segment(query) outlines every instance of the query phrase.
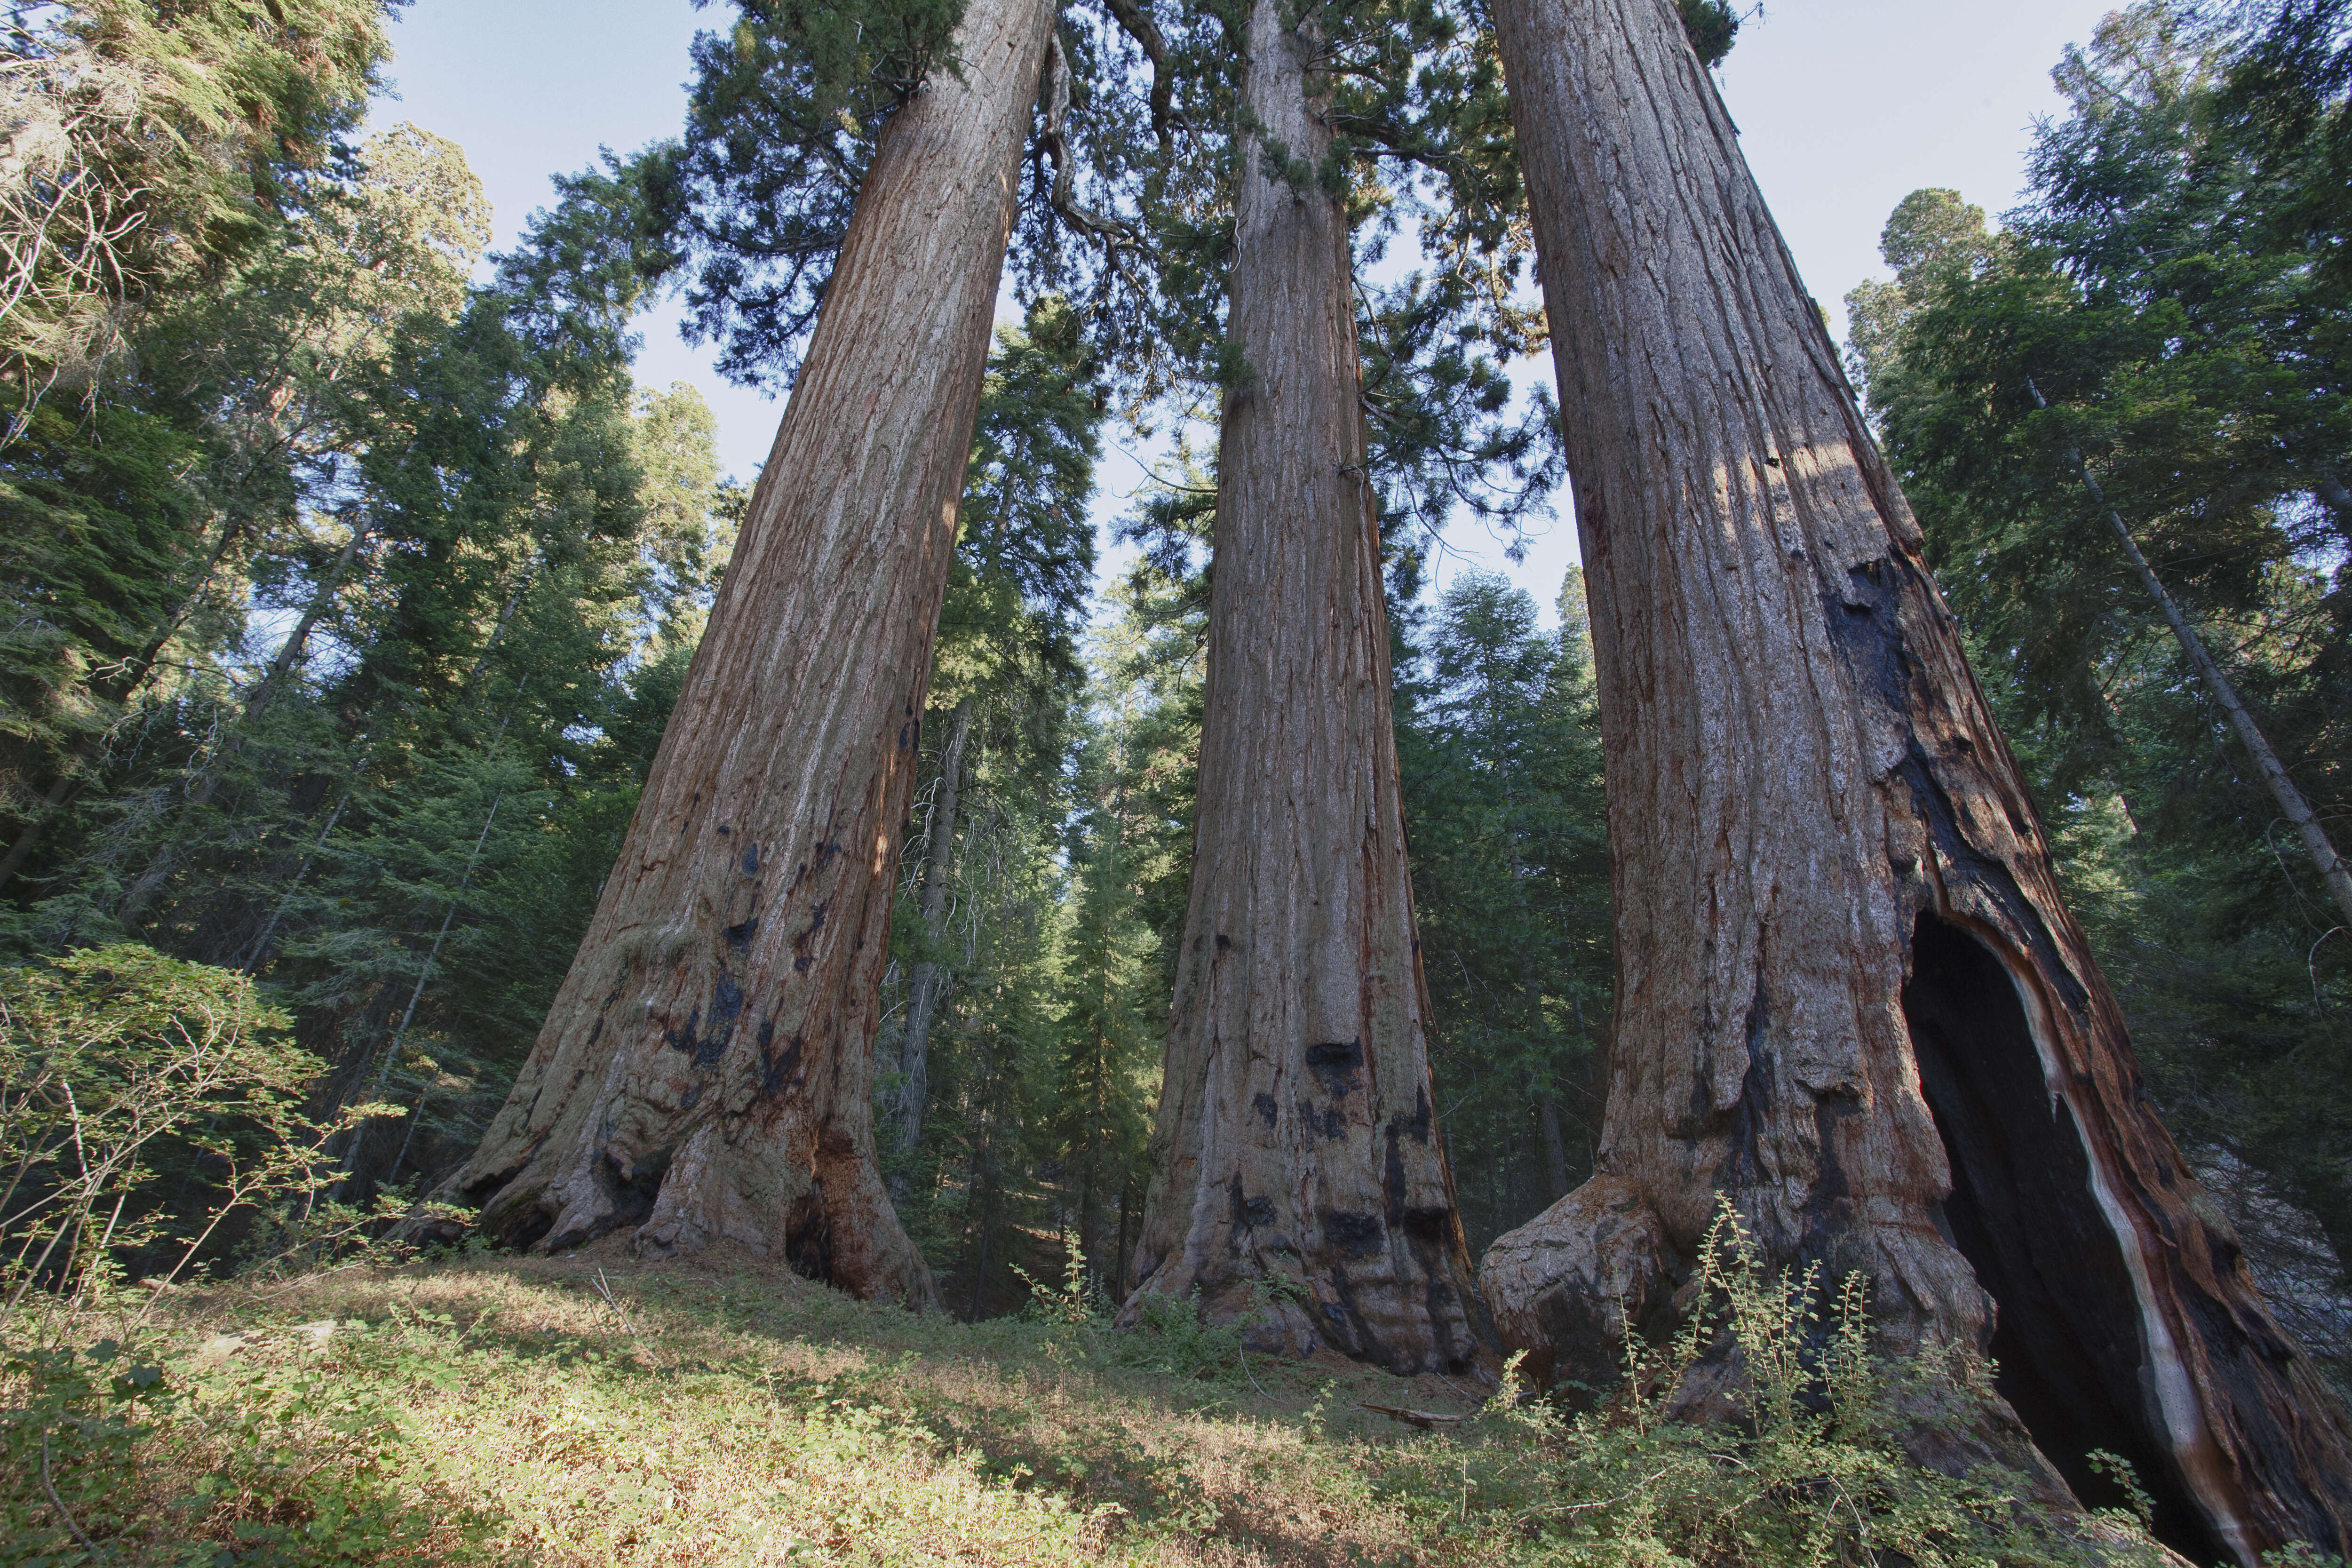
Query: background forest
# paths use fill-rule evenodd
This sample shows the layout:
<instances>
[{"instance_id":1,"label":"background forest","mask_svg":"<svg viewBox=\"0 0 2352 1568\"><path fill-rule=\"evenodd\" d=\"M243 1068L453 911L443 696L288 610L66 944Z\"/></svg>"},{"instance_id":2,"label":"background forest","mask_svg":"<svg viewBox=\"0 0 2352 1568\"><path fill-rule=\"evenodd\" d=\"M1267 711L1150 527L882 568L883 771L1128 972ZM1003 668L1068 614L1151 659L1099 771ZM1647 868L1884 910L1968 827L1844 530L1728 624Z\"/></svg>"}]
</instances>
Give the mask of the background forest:
<instances>
[{"instance_id":1,"label":"background forest","mask_svg":"<svg viewBox=\"0 0 2352 1568\"><path fill-rule=\"evenodd\" d=\"M696 643L748 492L720 476L701 398L632 381L633 319L670 290L740 380L787 384L898 62L865 44L861 17L936 25L920 5L714 15L681 138L572 175L503 256L462 149L415 126L356 134L388 47L372 0L6 6L0 328L0 930L10 1031L0 1043L5 1286L205 1267L306 1244L425 1194L470 1153L509 1089L593 911ZM2143 0L2057 67L2069 111L2039 132L2030 201L1995 226L1956 192L1920 191L1889 219L1885 250L1900 280L1853 295L1850 369L1927 530L1934 563L2061 852L2069 891L2125 1001L2153 1097L2235 1219L2281 1311L2341 1379L2352 1361L2352 937L2116 542L2088 471L2220 656L2302 789L2342 834L2352 801L2352 405L2346 396L2352 64L2344 0L2210 6ZM1069 20L1011 269L1026 314L997 331L922 738L924 766L899 870L876 1113L898 1210L961 1315L1021 1309L1074 1242L1100 1279L1121 1275L1138 1216L1192 847L1213 500L1219 156L1182 132L1226 117L1214 6ZM1394 261L1360 289L1359 324L1384 518L1398 726L1442 1125L1474 1254L1589 1174L1612 1000L1601 747L1580 576L1560 584L1554 632L1528 595L1486 574L1424 586L1433 542L1470 518L1510 528L1559 482L1551 406L1513 399L1504 366L1542 345L1491 50L1455 7L1363 8L1342 100L1360 255ZM72 1205L36 1018L146 1009L95 1070L130 1079L189 996L241 997L247 976L290 1040L263 1090L219 1080L203 1134L155 1137ZM1118 525L1134 563L1098 592L1094 470L1111 429L1169 434L1157 484ZM299 1128L310 1159L220 1224L221 1198L254 1163L246 1125ZM1694 43L1719 59L1740 18L1686 0Z\"/></svg>"}]
</instances>

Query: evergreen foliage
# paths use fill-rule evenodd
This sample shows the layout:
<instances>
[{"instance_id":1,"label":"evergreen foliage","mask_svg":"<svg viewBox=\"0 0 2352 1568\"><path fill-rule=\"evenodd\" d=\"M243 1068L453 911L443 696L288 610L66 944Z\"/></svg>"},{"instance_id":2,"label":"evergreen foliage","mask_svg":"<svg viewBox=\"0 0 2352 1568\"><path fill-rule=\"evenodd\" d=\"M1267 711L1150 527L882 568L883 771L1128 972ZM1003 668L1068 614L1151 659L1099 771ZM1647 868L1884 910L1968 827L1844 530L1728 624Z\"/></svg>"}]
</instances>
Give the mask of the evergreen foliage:
<instances>
[{"instance_id":1,"label":"evergreen foliage","mask_svg":"<svg viewBox=\"0 0 2352 1568\"><path fill-rule=\"evenodd\" d=\"M1703 65L1712 67L1719 64L1727 55L1735 42L1744 18L1727 0L1675 0L1693 48Z\"/></svg>"},{"instance_id":2,"label":"evergreen foliage","mask_svg":"<svg viewBox=\"0 0 2352 1568\"><path fill-rule=\"evenodd\" d=\"M404 0L79 0L74 4L16 5L0 29L0 371L27 409L59 381L86 393L130 350L130 318L160 289L200 276L252 251L329 184L389 52L383 24Z\"/></svg>"},{"instance_id":3,"label":"evergreen foliage","mask_svg":"<svg viewBox=\"0 0 2352 1568\"><path fill-rule=\"evenodd\" d=\"M1580 572L1572 571L1561 592L1562 631L1543 635L1533 599L1495 575L1465 572L1443 593L1400 690L1398 731L1424 972L1435 1013L1431 1065L1466 1229L1473 1250L1539 1213L1590 1174L1600 1127L1611 992L1608 874L1596 703Z\"/></svg>"},{"instance_id":4,"label":"evergreen foliage","mask_svg":"<svg viewBox=\"0 0 2352 1568\"><path fill-rule=\"evenodd\" d=\"M747 384L790 384L800 342L813 325L868 160L888 118L935 68L955 69L951 37L963 11L960 0L733 0L733 25L698 37L694 47L695 79L682 141L656 149L642 163L656 224L666 225L693 274L687 297L696 331L721 346L719 369Z\"/></svg>"}]
</instances>

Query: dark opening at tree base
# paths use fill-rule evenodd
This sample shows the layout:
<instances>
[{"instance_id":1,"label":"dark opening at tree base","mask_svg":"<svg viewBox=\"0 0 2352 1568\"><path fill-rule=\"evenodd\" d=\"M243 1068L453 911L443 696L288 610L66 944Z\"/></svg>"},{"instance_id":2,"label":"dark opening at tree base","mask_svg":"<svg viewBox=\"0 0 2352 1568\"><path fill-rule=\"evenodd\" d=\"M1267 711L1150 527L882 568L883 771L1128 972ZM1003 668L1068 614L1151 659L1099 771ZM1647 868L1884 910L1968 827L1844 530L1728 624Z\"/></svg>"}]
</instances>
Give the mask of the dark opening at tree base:
<instances>
[{"instance_id":1,"label":"dark opening at tree base","mask_svg":"<svg viewBox=\"0 0 2352 1568\"><path fill-rule=\"evenodd\" d=\"M1946 1232L1999 1305L1991 1353L1999 1364L1997 1387L2084 1504L2124 1507L2128 1495L2092 1458L2102 1453L2124 1459L2155 1503L2154 1533L2194 1562L2229 1558L2175 1472L2142 1392L2146 1351L2141 1310L2123 1252L2098 1204L2085 1151L2071 1110L2052 1093L2017 985L1999 958L1964 929L1925 915L1915 931L1913 973L1903 1002L1923 1086L1952 1167L1953 1191L1943 1210Z\"/></svg>"}]
</instances>

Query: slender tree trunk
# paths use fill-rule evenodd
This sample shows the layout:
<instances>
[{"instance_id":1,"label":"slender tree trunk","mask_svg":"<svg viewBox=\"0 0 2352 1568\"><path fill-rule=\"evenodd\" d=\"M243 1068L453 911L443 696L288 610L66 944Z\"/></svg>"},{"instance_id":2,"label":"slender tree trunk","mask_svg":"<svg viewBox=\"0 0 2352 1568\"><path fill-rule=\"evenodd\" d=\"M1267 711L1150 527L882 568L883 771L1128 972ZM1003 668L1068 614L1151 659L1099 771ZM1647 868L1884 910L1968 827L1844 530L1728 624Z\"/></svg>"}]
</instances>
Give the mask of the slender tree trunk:
<instances>
[{"instance_id":1,"label":"slender tree trunk","mask_svg":"<svg viewBox=\"0 0 2352 1568\"><path fill-rule=\"evenodd\" d=\"M1240 183L1229 333L1245 366L1224 407L1196 851L1147 1198L1134 1268L1139 1290L1182 1299L1197 1289L1211 1318L1254 1321L1253 1343L1303 1356L1321 1343L1397 1370L1463 1371L1486 1360L1493 1340L1476 1289L1432 1101L1424 1031L1427 1010L1405 860L1375 498L1367 482L1347 225L1340 200L1307 183L1294 187L1271 165L1265 144L1276 142L1310 172L1326 158L1331 137L1302 61L1314 49L1281 0L1257 0L1249 18L1243 120L1256 121ZM1261 1283L1288 1288L1260 1308Z\"/></svg>"},{"instance_id":2,"label":"slender tree trunk","mask_svg":"<svg viewBox=\"0 0 2352 1568\"><path fill-rule=\"evenodd\" d=\"M2201 637L2155 572L2119 510L2114 508L2080 453L2069 453L2086 489L2104 510L2127 559L2181 647L2256 766L2282 815L2293 826L2347 922L2352 924L2352 876L2319 820ZM2028 388L2039 407L2048 406L2037 385L2029 380Z\"/></svg>"},{"instance_id":3,"label":"slender tree trunk","mask_svg":"<svg viewBox=\"0 0 2352 1568\"><path fill-rule=\"evenodd\" d=\"M960 793L972 716L972 702L966 697L955 710L942 759L941 782L931 816L919 903L927 955L912 967L908 1016L900 1047L899 1068L903 1078L896 1107L897 1149L901 1153L912 1152L919 1144L928 1094L928 1046L940 1007L952 974L935 956L944 942L946 905L959 825Z\"/></svg>"},{"instance_id":4,"label":"slender tree trunk","mask_svg":"<svg viewBox=\"0 0 2352 1568\"><path fill-rule=\"evenodd\" d=\"M1924 1413L1911 1438L1923 1458L1955 1467L1982 1454L2033 1464L2035 1443L2079 1490L2093 1485L2083 1455L2105 1447L2140 1468L2168 1539L2241 1559L2294 1538L2341 1549L2352 1499L2344 1412L2258 1295L2238 1246L2149 1107L2119 1009L2062 900L2032 807L1923 561L1920 531L1860 418L1831 342L1737 148L1734 131L1668 0L1498 0L1494 10L1528 185L1575 480L1602 707L1617 928L1617 1024L1605 1126L1594 1180L1487 1252L1483 1280L1507 1341L1552 1357L1557 1371L1606 1382L1625 1322L1664 1310L1722 1192L1773 1262L1864 1275L1885 1343L1992 1350L2021 1426L1955 1408Z\"/></svg>"},{"instance_id":5,"label":"slender tree trunk","mask_svg":"<svg viewBox=\"0 0 2352 1568\"><path fill-rule=\"evenodd\" d=\"M553 1248L626 1227L640 1255L665 1256L729 1240L861 1296L935 1304L932 1276L896 1220L876 1165L871 1100L873 1043L900 831L911 798L919 727L1019 173L1052 13L1045 0L971 0L957 36L962 76L939 71L884 130L798 381L702 642L599 909L512 1094L455 1187L485 1197L484 1224L509 1242Z\"/></svg>"},{"instance_id":6,"label":"slender tree trunk","mask_svg":"<svg viewBox=\"0 0 2352 1568\"><path fill-rule=\"evenodd\" d=\"M354 523L344 545L314 592L299 621L284 641L244 706L242 717L249 721L264 712L307 644L308 637L331 607L343 578L369 534L367 528Z\"/></svg>"},{"instance_id":7,"label":"slender tree trunk","mask_svg":"<svg viewBox=\"0 0 2352 1568\"><path fill-rule=\"evenodd\" d=\"M1130 1226L1130 1183L1123 1177L1118 1196L1118 1236L1112 1268L1108 1276L1111 1289L1116 1289L1127 1275Z\"/></svg>"},{"instance_id":8,"label":"slender tree trunk","mask_svg":"<svg viewBox=\"0 0 2352 1568\"><path fill-rule=\"evenodd\" d=\"M1536 1085L1534 1094L1538 1121L1544 1142L1545 1169L1548 1193L1554 1201L1567 1194L1570 1189L1565 1137L1557 1100L1547 1086Z\"/></svg>"}]
</instances>

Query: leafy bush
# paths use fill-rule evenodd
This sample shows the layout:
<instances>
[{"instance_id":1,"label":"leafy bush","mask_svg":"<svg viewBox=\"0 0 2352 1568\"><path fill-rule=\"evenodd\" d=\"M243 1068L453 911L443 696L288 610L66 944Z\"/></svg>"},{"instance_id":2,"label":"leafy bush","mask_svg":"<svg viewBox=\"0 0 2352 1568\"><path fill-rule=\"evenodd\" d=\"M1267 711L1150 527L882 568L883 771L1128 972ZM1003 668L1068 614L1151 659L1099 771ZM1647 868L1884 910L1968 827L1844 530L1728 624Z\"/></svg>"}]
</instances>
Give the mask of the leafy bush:
<instances>
[{"instance_id":1,"label":"leafy bush","mask_svg":"<svg viewBox=\"0 0 2352 1568\"><path fill-rule=\"evenodd\" d=\"M131 1258L165 1283L185 1270L237 1210L277 1208L278 1231L312 1241L323 1227L348 1236L373 1219L317 1202L336 1173L323 1146L332 1128L303 1115L300 1097L323 1066L287 1039L288 1018L241 973L170 959L141 946L124 944L75 952L51 963L0 971L0 1284L12 1309L38 1283L71 1303L101 1292Z\"/></svg>"},{"instance_id":2,"label":"leafy bush","mask_svg":"<svg viewBox=\"0 0 2352 1568\"><path fill-rule=\"evenodd\" d=\"M1568 1562L1619 1568L1668 1564L2162 1564L2165 1555L2129 1513L2054 1517L2030 1505L2027 1478L1992 1468L1958 1478L1921 1467L1901 1447L1923 1408L1985 1407L1991 1369L1969 1357L1893 1359L1873 1350L1863 1285L1857 1278L1829 1293L1816 1267L1796 1276L1770 1274L1727 1204L1705 1241L1695 1276L1699 1296L1682 1331L1662 1349L1628 1344L1625 1383L1607 1405L1571 1420L1520 1397L1513 1374L1480 1424L1517 1442L1534 1436L1547 1458L1532 1486L1519 1475L1528 1517ZM1727 1356L1736 1376L1736 1419L1703 1423L1684 1418L1696 1376L1717 1377Z\"/></svg>"},{"instance_id":3,"label":"leafy bush","mask_svg":"<svg viewBox=\"0 0 2352 1568\"><path fill-rule=\"evenodd\" d=\"M6 1398L0 1402L0 1568L110 1561L281 1568L394 1558L429 1543L446 1550L478 1540L488 1530L478 1511L448 1503L423 1511L398 1463L404 1436L394 1397L399 1365L370 1367L379 1377L355 1379L320 1364L320 1349L332 1337L367 1355L368 1331L321 1323L278 1337L302 1342L300 1354L254 1359L224 1355L195 1368L146 1363L110 1340L83 1350L22 1350L2 1363Z\"/></svg>"},{"instance_id":4,"label":"leafy bush","mask_svg":"<svg viewBox=\"0 0 2352 1568\"><path fill-rule=\"evenodd\" d=\"M22 1352L4 1363L13 1396L0 1412L0 1563L12 1568L72 1561L83 1552L97 1555L88 1528L108 1529L110 1502L119 1507L132 1468L134 1445L146 1434L152 1409L168 1397L159 1369L151 1365L122 1365L115 1344L104 1342L84 1352L64 1350Z\"/></svg>"}]
</instances>

